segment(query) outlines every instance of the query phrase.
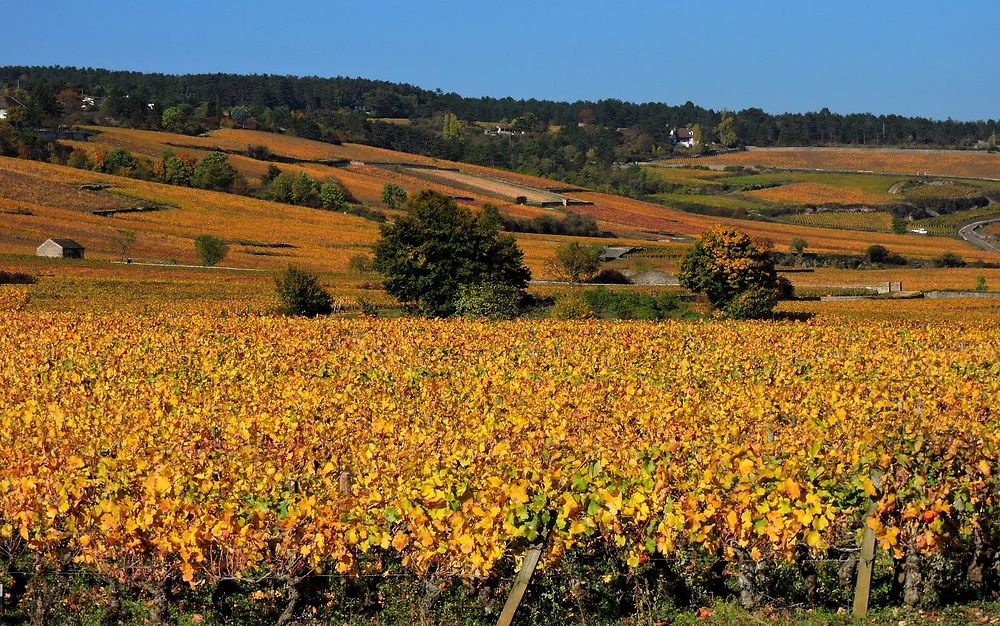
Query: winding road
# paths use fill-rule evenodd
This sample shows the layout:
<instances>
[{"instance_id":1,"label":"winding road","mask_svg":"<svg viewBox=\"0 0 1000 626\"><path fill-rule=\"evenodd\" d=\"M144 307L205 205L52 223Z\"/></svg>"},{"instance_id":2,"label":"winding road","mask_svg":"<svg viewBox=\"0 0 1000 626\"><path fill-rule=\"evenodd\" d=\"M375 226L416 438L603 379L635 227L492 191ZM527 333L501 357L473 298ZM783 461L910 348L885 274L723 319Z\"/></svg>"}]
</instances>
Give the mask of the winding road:
<instances>
[{"instance_id":1,"label":"winding road","mask_svg":"<svg viewBox=\"0 0 1000 626\"><path fill-rule=\"evenodd\" d=\"M959 229L959 235L965 240L973 245L985 250L1000 253L1000 248L991 243L975 232L979 227L996 222L1000 222L1000 215L984 219L982 219L966 225Z\"/></svg>"}]
</instances>

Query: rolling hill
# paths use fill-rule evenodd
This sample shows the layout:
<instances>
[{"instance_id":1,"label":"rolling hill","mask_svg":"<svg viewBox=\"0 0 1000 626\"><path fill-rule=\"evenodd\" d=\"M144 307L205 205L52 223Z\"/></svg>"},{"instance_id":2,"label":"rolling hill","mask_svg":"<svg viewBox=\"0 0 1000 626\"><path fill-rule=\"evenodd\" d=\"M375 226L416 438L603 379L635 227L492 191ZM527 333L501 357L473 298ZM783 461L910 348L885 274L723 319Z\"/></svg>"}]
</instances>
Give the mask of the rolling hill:
<instances>
[{"instance_id":1,"label":"rolling hill","mask_svg":"<svg viewBox=\"0 0 1000 626\"><path fill-rule=\"evenodd\" d=\"M75 238L87 245L89 258L112 260L121 256L114 242L119 231L134 231L138 237L129 254L138 261L194 263L193 239L200 234L214 234L234 243L226 265L269 270L296 264L319 271L344 271L351 256L364 252L377 238L377 224L355 216L271 202L250 197L174 186L4 157L0 161L0 253L29 254L46 238L60 236ZM385 209L380 200L382 185L392 181L412 193L430 187L476 209L490 202L503 212L520 217L578 212L594 216L601 227L619 236L615 243L641 245L659 250L655 257L677 257L689 238L720 222L731 224L783 247L796 237L806 238L812 251L859 252L876 242L905 255L928 258L949 251L999 261L1000 256L977 251L958 239L864 232L763 221L728 219L689 213L666 206L590 190L565 190L565 184L547 179L354 144L337 145L263 132L226 129L198 137L159 132L99 127L89 142L66 142L87 151L120 147L155 160L167 149L199 158L215 147L228 151L235 167L253 183L271 164L244 156L248 145L266 145L285 172L305 171L318 180L340 180L357 199L371 207ZM516 236L536 277L545 276L545 262L565 236L520 234ZM511 194L565 197L574 203L556 208L517 204ZM141 205L158 209L146 212L116 212Z\"/></svg>"}]
</instances>

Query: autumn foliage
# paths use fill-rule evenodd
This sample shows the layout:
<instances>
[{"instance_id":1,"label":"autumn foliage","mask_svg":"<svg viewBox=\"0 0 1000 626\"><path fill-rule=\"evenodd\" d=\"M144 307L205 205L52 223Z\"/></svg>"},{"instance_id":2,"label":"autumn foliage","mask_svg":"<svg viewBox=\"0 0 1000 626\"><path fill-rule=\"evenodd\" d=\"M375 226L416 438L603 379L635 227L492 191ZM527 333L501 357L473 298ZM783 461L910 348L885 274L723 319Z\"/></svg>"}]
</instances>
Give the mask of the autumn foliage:
<instances>
[{"instance_id":1,"label":"autumn foliage","mask_svg":"<svg viewBox=\"0 0 1000 626\"><path fill-rule=\"evenodd\" d=\"M12 311L0 321L0 411L0 536L46 568L68 563L125 578L175 576L194 584L230 576L286 575L294 570L356 572L394 554L412 571L480 577L551 527L545 567L582 542L601 542L635 567L650 557L702 553L775 562L853 545L867 522L884 550L947 557L996 531L998 517L996 393L1000 392L998 325L879 323L836 324L528 322L484 323L446 321L262 317L42 315ZM869 498L877 498L876 514L865 522Z\"/></svg>"}]
</instances>

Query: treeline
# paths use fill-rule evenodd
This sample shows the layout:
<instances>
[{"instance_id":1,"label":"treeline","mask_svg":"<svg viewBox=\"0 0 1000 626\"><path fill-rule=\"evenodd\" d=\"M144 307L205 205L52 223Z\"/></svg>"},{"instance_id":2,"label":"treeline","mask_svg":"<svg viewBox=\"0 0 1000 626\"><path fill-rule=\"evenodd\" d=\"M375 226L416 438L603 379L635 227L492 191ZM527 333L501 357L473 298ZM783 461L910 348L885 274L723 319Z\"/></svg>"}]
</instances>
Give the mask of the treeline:
<instances>
[{"instance_id":1,"label":"treeline","mask_svg":"<svg viewBox=\"0 0 1000 626\"><path fill-rule=\"evenodd\" d=\"M610 238L615 238L614 233L600 230L595 218L590 215L571 212L566 213L559 217L547 214L525 219L503 214L499 210L495 205L487 204L483 210L487 220L495 221L503 231L512 232Z\"/></svg>"},{"instance_id":2,"label":"treeline","mask_svg":"<svg viewBox=\"0 0 1000 626\"><path fill-rule=\"evenodd\" d=\"M107 149L99 147L92 151L68 148L52 158L52 162L86 170L186 187L190 187L251 196L281 203L348 213L379 222L386 221L386 215L382 212L365 206L356 200L347 188L337 180L317 181L305 172L293 173L283 171L272 163L257 186L252 185L231 165L227 154L219 150L213 150L200 159L166 150L157 161L134 155L122 148Z\"/></svg>"},{"instance_id":3,"label":"treeline","mask_svg":"<svg viewBox=\"0 0 1000 626\"><path fill-rule=\"evenodd\" d=\"M147 105L153 102L161 111L178 104L217 110L241 105L263 111L315 112L349 110L368 117L420 119L451 112L464 121L523 120L526 116L540 124L575 125L580 122L613 128L629 128L658 137L674 126L698 125L714 129L723 121L723 112L701 107L689 102L679 105L656 103L635 104L614 99L568 102L528 99L468 97L401 84L357 78L336 77L332 78L261 75L214 74L176 75L118 71L88 68L7 66L0 68L0 82L55 95L67 87L109 99L108 112L136 122L147 121L154 126L160 121ZM975 121L936 120L895 115L836 114L824 109L818 112L769 114L755 107L732 113L736 134L743 144L759 145L870 144L963 146L987 139L995 132L997 120Z\"/></svg>"},{"instance_id":4,"label":"treeline","mask_svg":"<svg viewBox=\"0 0 1000 626\"><path fill-rule=\"evenodd\" d=\"M996 121L943 121L891 115L812 113L771 115L757 108L733 112L705 109L689 102L677 106L660 103L633 104L616 100L566 102L467 97L400 84L362 79L220 74L175 75L57 67L1 67L0 93L16 93L26 106L9 113L22 145L7 152L39 154L24 129L89 123L117 125L195 134L225 126L262 130L335 143L345 141L544 176L613 193L639 198L665 190L663 183L626 164L690 152L675 145L669 131L676 126L690 126L698 142L697 151L746 146L845 144L957 147L996 147ZM510 126L511 134L487 136L476 122L499 122Z\"/></svg>"}]
</instances>

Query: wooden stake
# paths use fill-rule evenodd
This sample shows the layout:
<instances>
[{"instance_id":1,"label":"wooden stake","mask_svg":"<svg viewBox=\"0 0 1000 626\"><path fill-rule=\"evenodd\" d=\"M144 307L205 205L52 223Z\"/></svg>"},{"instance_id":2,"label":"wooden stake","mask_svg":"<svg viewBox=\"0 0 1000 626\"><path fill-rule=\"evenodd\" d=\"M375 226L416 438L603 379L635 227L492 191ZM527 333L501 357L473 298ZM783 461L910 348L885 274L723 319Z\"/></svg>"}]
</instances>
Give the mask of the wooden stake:
<instances>
[{"instance_id":1,"label":"wooden stake","mask_svg":"<svg viewBox=\"0 0 1000 626\"><path fill-rule=\"evenodd\" d=\"M877 504L877 497L873 497L868 505L865 518L865 523L860 555L857 567L857 578L852 615L856 618L863 618L867 616L870 595L873 566L875 542L875 533L868 521L875 516ZM881 471L875 470L872 475L872 481L877 490L881 481Z\"/></svg>"},{"instance_id":2,"label":"wooden stake","mask_svg":"<svg viewBox=\"0 0 1000 626\"><path fill-rule=\"evenodd\" d=\"M531 545L526 552L520 569L516 577L510 594L498 619L497 626L510 626L538 563L544 550L549 529L545 529L536 544Z\"/></svg>"}]
</instances>

